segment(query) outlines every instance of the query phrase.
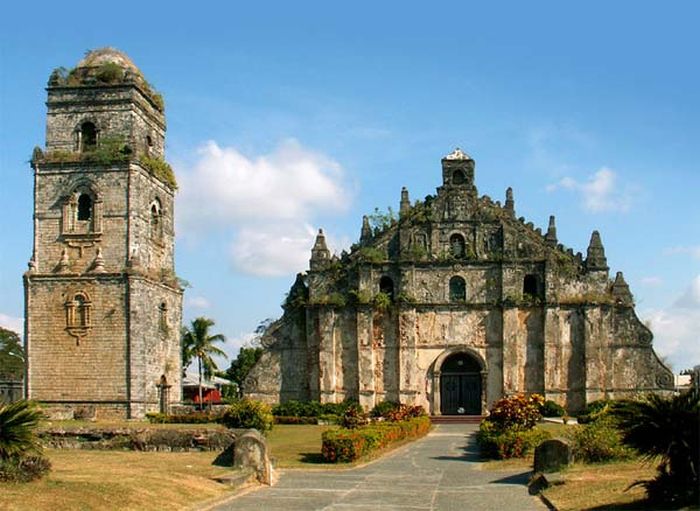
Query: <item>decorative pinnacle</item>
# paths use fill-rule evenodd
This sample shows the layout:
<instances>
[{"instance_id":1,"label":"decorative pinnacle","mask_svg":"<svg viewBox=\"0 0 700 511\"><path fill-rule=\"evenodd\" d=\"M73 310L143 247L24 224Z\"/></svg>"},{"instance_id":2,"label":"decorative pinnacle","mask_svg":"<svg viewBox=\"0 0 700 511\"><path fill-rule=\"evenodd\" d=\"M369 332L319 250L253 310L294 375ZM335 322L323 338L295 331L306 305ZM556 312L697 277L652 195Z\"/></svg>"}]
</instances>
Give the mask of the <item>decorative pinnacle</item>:
<instances>
[{"instance_id":1,"label":"decorative pinnacle","mask_svg":"<svg viewBox=\"0 0 700 511\"><path fill-rule=\"evenodd\" d=\"M400 216L407 214L410 210L410 204L409 193L406 187L402 187L401 193L400 210Z\"/></svg>"},{"instance_id":2,"label":"decorative pinnacle","mask_svg":"<svg viewBox=\"0 0 700 511\"><path fill-rule=\"evenodd\" d=\"M625 280L622 272L617 272L613 285L611 290L617 304L624 305L633 305L633 297L628 285Z\"/></svg>"},{"instance_id":3,"label":"decorative pinnacle","mask_svg":"<svg viewBox=\"0 0 700 511\"><path fill-rule=\"evenodd\" d=\"M506 191L505 209L511 212L514 212L514 204L513 189L509 186Z\"/></svg>"},{"instance_id":4,"label":"decorative pinnacle","mask_svg":"<svg viewBox=\"0 0 700 511\"><path fill-rule=\"evenodd\" d=\"M365 242L371 239L372 235L372 230L370 225L368 216L364 215L362 219L362 224L360 241Z\"/></svg>"},{"instance_id":5,"label":"decorative pinnacle","mask_svg":"<svg viewBox=\"0 0 700 511\"><path fill-rule=\"evenodd\" d=\"M607 271L608 269L606 256L599 232L595 229L592 233L587 252L586 267L590 270L602 270Z\"/></svg>"},{"instance_id":6,"label":"decorative pinnacle","mask_svg":"<svg viewBox=\"0 0 700 511\"><path fill-rule=\"evenodd\" d=\"M557 246L557 235L555 221L555 216L550 214L548 229L545 238L546 243L551 246Z\"/></svg>"},{"instance_id":7,"label":"decorative pinnacle","mask_svg":"<svg viewBox=\"0 0 700 511\"><path fill-rule=\"evenodd\" d=\"M101 247L98 247L96 252L96 256L94 262L93 271L96 273L103 273L105 270L104 263L104 259L102 255L102 251Z\"/></svg>"}]
</instances>

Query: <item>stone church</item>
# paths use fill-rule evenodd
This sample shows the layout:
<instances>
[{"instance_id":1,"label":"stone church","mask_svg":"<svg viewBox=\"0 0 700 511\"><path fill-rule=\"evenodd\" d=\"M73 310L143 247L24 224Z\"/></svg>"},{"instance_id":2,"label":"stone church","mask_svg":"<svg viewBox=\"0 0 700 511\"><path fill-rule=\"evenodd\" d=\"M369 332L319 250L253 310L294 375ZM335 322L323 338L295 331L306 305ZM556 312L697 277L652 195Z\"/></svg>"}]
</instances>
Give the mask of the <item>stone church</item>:
<instances>
[{"instance_id":1,"label":"stone church","mask_svg":"<svg viewBox=\"0 0 700 511\"><path fill-rule=\"evenodd\" d=\"M26 397L49 406L69 410L80 416L139 418L149 411L167 410L168 404L181 401L181 365L180 336L182 291L174 272L174 196L176 185L171 168L164 160L165 117L162 97L154 91L131 60L124 53L108 48L89 52L73 70L58 69L49 76L45 148L36 148L32 157L34 176L33 251L25 277L25 338L27 358Z\"/></svg>"},{"instance_id":2,"label":"stone church","mask_svg":"<svg viewBox=\"0 0 700 511\"><path fill-rule=\"evenodd\" d=\"M262 339L266 351L249 375L244 390L248 396L270 402L313 399L328 402L356 399L367 409L384 400L423 405L432 415L482 415L493 401L513 393L539 393L575 412L594 399L627 397L637 393L673 389L673 375L652 349L652 334L637 317L631 292L620 271L611 280L601 237L594 230L585 257L560 244L553 215L545 232L516 216L513 192L509 187L503 205L477 193L474 160L458 149L442 159L442 183L436 194L413 204L405 187L401 192L399 216L374 226L364 217L359 242L340 257L331 256L321 230L311 251L310 270L298 276L285 300L283 317L269 326Z\"/></svg>"}]
</instances>

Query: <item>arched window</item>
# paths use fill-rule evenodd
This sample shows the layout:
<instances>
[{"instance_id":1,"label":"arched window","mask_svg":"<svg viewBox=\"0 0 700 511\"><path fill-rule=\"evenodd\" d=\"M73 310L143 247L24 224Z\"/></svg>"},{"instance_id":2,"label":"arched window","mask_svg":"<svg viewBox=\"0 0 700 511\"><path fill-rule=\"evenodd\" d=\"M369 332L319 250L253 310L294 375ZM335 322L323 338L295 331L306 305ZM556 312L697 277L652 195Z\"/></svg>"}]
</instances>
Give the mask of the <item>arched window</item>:
<instances>
[{"instance_id":1,"label":"arched window","mask_svg":"<svg viewBox=\"0 0 700 511\"><path fill-rule=\"evenodd\" d=\"M79 148L81 152L89 151L95 148L97 144L97 130L95 124L89 121L87 121L82 123L80 127L79 137Z\"/></svg>"},{"instance_id":2,"label":"arched window","mask_svg":"<svg viewBox=\"0 0 700 511\"><path fill-rule=\"evenodd\" d=\"M82 221L86 221L90 220L92 216L93 202L90 196L86 193L81 193L78 198L77 211L77 220Z\"/></svg>"},{"instance_id":3,"label":"arched window","mask_svg":"<svg viewBox=\"0 0 700 511\"><path fill-rule=\"evenodd\" d=\"M466 177L463 171L459 170L455 170L452 176L452 184L455 185L461 185L466 184Z\"/></svg>"},{"instance_id":4,"label":"arched window","mask_svg":"<svg viewBox=\"0 0 700 511\"><path fill-rule=\"evenodd\" d=\"M162 238L163 231L162 222L162 213L160 201L156 199L151 206L150 215L150 232L152 238L158 240Z\"/></svg>"},{"instance_id":5,"label":"arched window","mask_svg":"<svg viewBox=\"0 0 700 511\"><path fill-rule=\"evenodd\" d=\"M537 276L533 274L525 275L523 282L523 296L528 296L535 297L539 296L539 280Z\"/></svg>"},{"instance_id":6,"label":"arched window","mask_svg":"<svg viewBox=\"0 0 700 511\"><path fill-rule=\"evenodd\" d=\"M453 234L450 238L449 242L451 255L455 258L463 258L465 255L465 242L464 237L460 234Z\"/></svg>"},{"instance_id":7,"label":"arched window","mask_svg":"<svg viewBox=\"0 0 700 511\"><path fill-rule=\"evenodd\" d=\"M455 276L450 279L449 284L449 298L451 302L462 302L466 300L466 285L465 280L459 276Z\"/></svg>"},{"instance_id":8,"label":"arched window","mask_svg":"<svg viewBox=\"0 0 700 511\"><path fill-rule=\"evenodd\" d=\"M394 284L391 278L387 276L383 276L380 280L379 287L381 292L389 296L389 297L393 302L394 296Z\"/></svg>"},{"instance_id":9,"label":"arched window","mask_svg":"<svg viewBox=\"0 0 700 511\"><path fill-rule=\"evenodd\" d=\"M81 292L75 294L72 298L66 302L66 324L69 329L84 329L91 326L91 302L86 294Z\"/></svg>"}]
</instances>

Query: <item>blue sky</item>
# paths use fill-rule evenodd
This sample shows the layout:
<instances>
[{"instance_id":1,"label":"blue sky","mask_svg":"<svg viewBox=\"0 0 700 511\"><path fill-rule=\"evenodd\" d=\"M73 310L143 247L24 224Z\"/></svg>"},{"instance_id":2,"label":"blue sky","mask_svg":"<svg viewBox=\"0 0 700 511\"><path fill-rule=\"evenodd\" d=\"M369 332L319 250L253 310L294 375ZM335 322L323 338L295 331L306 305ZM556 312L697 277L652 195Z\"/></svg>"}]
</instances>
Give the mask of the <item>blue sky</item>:
<instances>
[{"instance_id":1,"label":"blue sky","mask_svg":"<svg viewBox=\"0 0 700 511\"><path fill-rule=\"evenodd\" d=\"M440 181L440 158L459 145L475 159L478 191L501 201L508 186L514 187L517 213L545 228L549 214L556 214L560 242L584 253L592 230L600 230L612 272L623 271L637 300L637 313L654 328L656 349L678 370L700 363L700 179L697 154L700 143L699 7L693 2L588 2L578 5L553 2L423 3L246 2L163 7L131 2L35 5L15 3L5 8L0 24L0 196L4 209L0 224L4 240L0 254L0 324L20 329L23 304L21 275L31 254L32 174L27 161L34 145L44 145L46 81L53 67L73 67L87 50L110 45L126 52L166 99L167 154L181 182L177 205L177 272L193 285L186 293L186 319L207 315L230 340L227 349L232 355L261 320L281 314L279 306L296 272L305 270L314 230L323 226L335 250L343 249L359 236L361 216L377 207L397 209L401 186L407 186L413 200L431 194Z\"/></svg>"}]
</instances>

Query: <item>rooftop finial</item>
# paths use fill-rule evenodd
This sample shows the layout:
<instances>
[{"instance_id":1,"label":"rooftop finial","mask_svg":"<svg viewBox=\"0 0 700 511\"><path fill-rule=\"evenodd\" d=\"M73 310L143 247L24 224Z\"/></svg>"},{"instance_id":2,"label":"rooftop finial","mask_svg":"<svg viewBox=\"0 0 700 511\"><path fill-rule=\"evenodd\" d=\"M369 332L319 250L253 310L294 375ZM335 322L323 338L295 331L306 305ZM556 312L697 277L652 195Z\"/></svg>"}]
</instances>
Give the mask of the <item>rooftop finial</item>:
<instances>
[{"instance_id":1,"label":"rooftop finial","mask_svg":"<svg viewBox=\"0 0 700 511\"><path fill-rule=\"evenodd\" d=\"M310 269L314 270L323 268L330 260L330 252L327 246L325 236L322 229L319 229L314 245L311 251Z\"/></svg>"},{"instance_id":2,"label":"rooftop finial","mask_svg":"<svg viewBox=\"0 0 700 511\"><path fill-rule=\"evenodd\" d=\"M622 272L617 272L613 285L611 290L616 303L621 305L633 306L633 297L628 285L625 280Z\"/></svg>"},{"instance_id":3,"label":"rooftop finial","mask_svg":"<svg viewBox=\"0 0 700 511\"><path fill-rule=\"evenodd\" d=\"M588 270L595 271L600 271L598 270L606 271L608 270L607 261L604 249L599 232L595 229L592 233L587 251L586 266Z\"/></svg>"},{"instance_id":4,"label":"rooftop finial","mask_svg":"<svg viewBox=\"0 0 700 511\"><path fill-rule=\"evenodd\" d=\"M550 214L548 229L545 238L546 243L550 246L556 246L558 242L555 221L555 216Z\"/></svg>"},{"instance_id":5,"label":"rooftop finial","mask_svg":"<svg viewBox=\"0 0 700 511\"><path fill-rule=\"evenodd\" d=\"M512 213L514 213L514 206L513 189L509 186L506 191L505 209Z\"/></svg>"},{"instance_id":6,"label":"rooftop finial","mask_svg":"<svg viewBox=\"0 0 700 511\"><path fill-rule=\"evenodd\" d=\"M361 243L365 243L372 238L372 230L370 225L368 216L364 215L362 219L361 237L360 238Z\"/></svg>"},{"instance_id":7,"label":"rooftop finial","mask_svg":"<svg viewBox=\"0 0 700 511\"><path fill-rule=\"evenodd\" d=\"M409 213L410 209L410 204L409 193L406 187L402 187L401 193L400 210L399 212L401 217Z\"/></svg>"}]
</instances>

